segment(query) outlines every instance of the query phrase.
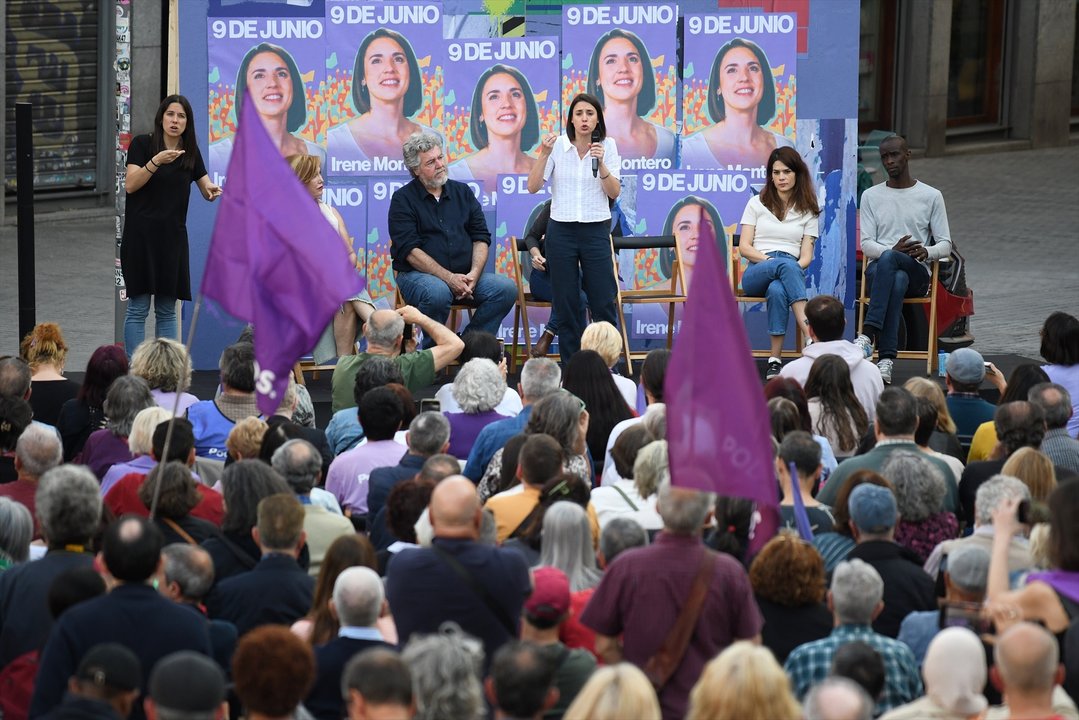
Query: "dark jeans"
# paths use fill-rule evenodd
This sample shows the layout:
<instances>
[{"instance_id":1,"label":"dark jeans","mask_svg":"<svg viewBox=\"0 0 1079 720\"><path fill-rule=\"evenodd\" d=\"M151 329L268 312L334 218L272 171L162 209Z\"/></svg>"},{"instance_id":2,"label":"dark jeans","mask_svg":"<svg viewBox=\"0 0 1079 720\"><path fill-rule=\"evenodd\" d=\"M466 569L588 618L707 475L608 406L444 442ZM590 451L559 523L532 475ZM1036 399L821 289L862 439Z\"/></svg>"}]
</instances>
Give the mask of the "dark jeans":
<instances>
[{"instance_id":1,"label":"dark jeans","mask_svg":"<svg viewBox=\"0 0 1079 720\"><path fill-rule=\"evenodd\" d=\"M534 299L546 302L553 302L553 291L549 272L537 270L532 268L529 279L529 289ZM558 335L560 331L560 321L557 313L553 307L544 330L554 335ZM587 299L584 293L578 289L580 294L580 305L582 314L587 306ZM582 326L584 322L582 317Z\"/></svg>"},{"instance_id":2,"label":"dark jeans","mask_svg":"<svg viewBox=\"0 0 1079 720\"><path fill-rule=\"evenodd\" d=\"M898 335L903 299L909 297L924 297L929 289L930 275L924 266L907 254L887 249L879 259L869 263L864 280L869 288L869 304L863 326L877 330L876 346L880 359L896 359L898 350Z\"/></svg>"},{"instance_id":3,"label":"dark jeans","mask_svg":"<svg viewBox=\"0 0 1079 720\"><path fill-rule=\"evenodd\" d=\"M618 328L616 300L617 289L609 237L610 224L607 220L589 223L564 223L552 219L548 225L545 247L548 266L553 288L553 310L559 321L559 348L563 364L580 348L580 341L585 325L580 288L584 292L593 321L606 321Z\"/></svg>"}]
</instances>

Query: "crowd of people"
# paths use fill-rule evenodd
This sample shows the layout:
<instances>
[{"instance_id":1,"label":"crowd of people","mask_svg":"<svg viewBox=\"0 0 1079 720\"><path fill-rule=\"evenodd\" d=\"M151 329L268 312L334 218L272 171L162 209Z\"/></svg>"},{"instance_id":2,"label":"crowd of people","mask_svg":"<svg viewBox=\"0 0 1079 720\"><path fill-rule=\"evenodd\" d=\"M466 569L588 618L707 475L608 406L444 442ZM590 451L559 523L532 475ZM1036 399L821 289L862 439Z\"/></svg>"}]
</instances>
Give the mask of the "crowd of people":
<instances>
[{"instance_id":1,"label":"crowd of people","mask_svg":"<svg viewBox=\"0 0 1079 720\"><path fill-rule=\"evenodd\" d=\"M841 308L833 297L814 297L804 307L813 350L766 384L782 530L753 555L749 545L756 508L751 501L680 488L670 480L664 396L669 350L653 350L642 365L640 409L614 380L600 322L583 334L595 340L562 368L550 358L531 358L510 387L501 346L489 332L443 333L418 310L377 311L364 326L368 349L334 371L331 422L319 429L308 389L292 381L277 413L263 418L255 405L254 350L248 333L221 354L219 387L211 399L191 395L191 363L183 344L164 338L146 339L128 359L119 346L97 348L78 383L64 377L67 348L59 326L41 323L23 342L21 356L0 359L0 695L3 717L343 718L884 718L1078 717L1079 673L1068 660L1079 652L1079 538L1072 518L1079 509L1079 445L1070 428L1079 355L1079 320L1058 312L1042 329L1043 366L1026 364L993 381L1001 392L995 405L978 392L991 369L973 349L951 353L944 385L914 377L902 387L852 381ZM406 353L405 317L433 330L434 346ZM442 410L417 412L418 395L448 398Z\"/></svg>"}]
</instances>

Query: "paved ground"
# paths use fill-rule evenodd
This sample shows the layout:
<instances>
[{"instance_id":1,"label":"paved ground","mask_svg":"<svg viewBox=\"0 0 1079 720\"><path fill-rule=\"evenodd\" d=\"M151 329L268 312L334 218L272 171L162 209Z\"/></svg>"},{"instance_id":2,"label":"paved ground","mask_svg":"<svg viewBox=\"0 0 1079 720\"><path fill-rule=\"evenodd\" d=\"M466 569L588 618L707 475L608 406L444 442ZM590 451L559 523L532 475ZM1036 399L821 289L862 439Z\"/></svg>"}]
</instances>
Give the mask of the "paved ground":
<instances>
[{"instance_id":1,"label":"paved ground","mask_svg":"<svg viewBox=\"0 0 1079 720\"><path fill-rule=\"evenodd\" d=\"M1079 147L912 160L913 174L943 191L948 208L952 233L968 262L967 280L975 292L974 347L986 354L1015 354L1038 358L1038 330L1043 319L1053 310L1079 311L1079 159ZM67 365L73 370L82 369L95 346L113 340L113 216L110 210L40 214L37 225L37 316L39 321L54 320L60 323L72 348ZM16 228L8 223L0 236L0 355L16 351L18 341Z\"/></svg>"}]
</instances>

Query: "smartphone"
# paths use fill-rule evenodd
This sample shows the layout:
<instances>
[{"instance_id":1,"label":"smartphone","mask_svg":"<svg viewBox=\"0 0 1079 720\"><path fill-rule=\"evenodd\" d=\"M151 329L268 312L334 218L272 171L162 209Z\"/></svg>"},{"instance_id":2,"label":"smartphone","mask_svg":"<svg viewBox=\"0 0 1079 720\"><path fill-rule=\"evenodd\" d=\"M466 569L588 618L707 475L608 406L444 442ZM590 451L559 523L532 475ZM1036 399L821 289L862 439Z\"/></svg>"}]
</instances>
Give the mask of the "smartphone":
<instances>
[{"instance_id":1,"label":"smartphone","mask_svg":"<svg viewBox=\"0 0 1079 720\"><path fill-rule=\"evenodd\" d=\"M1031 505L1030 500L1025 499L1019 502L1017 509L1017 520L1022 524L1030 525L1030 515Z\"/></svg>"},{"instance_id":2,"label":"smartphone","mask_svg":"<svg viewBox=\"0 0 1079 720\"><path fill-rule=\"evenodd\" d=\"M503 338L498 338L498 343L500 350L500 357L505 359L506 357L505 342Z\"/></svg>"},{"instance_id":3,"label":"smartphone","mask_svg":"<svg viewBox=\"0 0 1079 720\"><path fill-rule=\"evenodd\" d=\"M977 635L989 634L993 632L992 620L982 616L982 604L974 602L945 602L941 604L940 619L940 629L951 627L961 627L969 629Z\"/></svg>"},{"instance_id":4,"label":"smartphone","mask_svg":"<svg viewBox=\"0 0 1079 720\"><path fill-rule=\"evenodd\" d=\"M441 412L441 405L439 400L431 398L432 399L420 399L420 412L425 412L429 411L434 412Z\"/></svg>"},{"instance_id":5,"label":"smartphone","mask_svg":"<svg viewBox=\"0 0 1079 720\"><path fill-rule=\"evenodd\" d=\"M403 340L407 341L412 339L414 335L414 328L413 324L406 322L403 329L402 336Z\"/></svg>"}]
</instances>

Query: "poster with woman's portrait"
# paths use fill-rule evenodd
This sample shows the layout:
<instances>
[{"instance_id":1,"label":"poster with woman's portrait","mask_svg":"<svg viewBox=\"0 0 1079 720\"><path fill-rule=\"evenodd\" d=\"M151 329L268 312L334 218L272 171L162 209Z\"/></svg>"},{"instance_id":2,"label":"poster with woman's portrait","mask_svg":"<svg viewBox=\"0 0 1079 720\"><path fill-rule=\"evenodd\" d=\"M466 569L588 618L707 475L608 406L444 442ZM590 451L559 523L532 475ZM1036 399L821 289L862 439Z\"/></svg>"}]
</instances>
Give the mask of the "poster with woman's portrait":
<instances>
[{"instance_id":1,"label":"poster with woman's portrait","mask_svg":"<svg viewBox=\"0 0 1079 720\"><path fill-rule=\"evenodd\" d=\"M707 170L699 171L644 172L637 176L638 197L648 199L637 204L635 235L674 235L677 249L657 249L620 254L620 274L625 287L636 289L653 288L690 287L696 272L700 242L714 237L723 267L727 268L734 237L745 206L754 193L749 173L743 171ZM631 341L636 341L639 347L652 347L654 342L666 342L667 322L667 305L640 304L631 306L632 314L627 316ZM680 306L676 310L676 324L680 322L681 310ZM714 292L725 292L726 288L716 287Z\"/></svg>"},{"instance_id":2,"label":"poster with woman's portrait","mask_svg":"<svg viewBox=\"0 0 1079 720\"><path fill-rule=\"evenodd\" d=\"M795 146L796 60L797 25L795 14L757 13L753 14L686 14L684 27L683 110L682 167L688 169L719 168L751 170L755 180L763 179L768 156L778 146Z\"/></svg>"},{"instance_id":3,"label":"poster with woman's portrait","mask_svg":"<svg viewBox=\"0 0 1079 720\"><path fill-rule=\"evenodd\" d=\"M527 174L535 163L540 137L560 129L558 58L558 38L529 37L525 38L457 39L446 42L446 58L454 70L446 76L444 94L446 146L450 179L475 184L481 191L485 209L498 188L497 177L502 174Z\"/></svg>"},{"instance_id":4,"label":"poster with woman's portrait","mask_svg":"<svg viewBox=\"0 0 1079 720\"><path fill-rule=\"evenodd\" d=\"M423 130L442 134L443 41L441 4L426 2L380 2L369 0L331 0L327 4L327 54L325 63L328 125L327 148L329 159L328 176L381 173L407 173L400 148L409 135Z\"/></svg>"},{"instance_id":5,"label":"poster with woman's portrait","mask_svg":"<svg viewBox=\"0 0 1079 720\"><path fill-rule=\"evenodd\" d=\"M586 92L595 96L603 107L607 136L614 139L621 157L623 173L640 170L673 169L678 167L678 138L677 133L679 85L677 69L677 7L672 4L567 5L562 10L562 91L564 108L577 93Z\"/></svg>"},{"instance_id":6,"label":"poster with woman's portrait","mask_svg":"<svg viewBox=\"0 0 1079 720\"><path fill-rule=\"evenodd\" d=\"M393 308L396 285L390 252L390 238L387 226L390 202L394 193L410 180L399 175L367 176L367 214L368 220L366 228L366 288L372 300L386 299Z\"/></svg>"},{"instance_id":7,"label":"poster with woman's portrait","mask_svg":"<svg viewBox=\"0 0 1079 720\"><path fill-rule=\"evenodd\" d=\"M326 114L322 81L325 63L325 22L323 18L275 18L209 17L208 22L208 99L209 147L207 155L207 170L213 182L224 185L238 121L237 115L243 93L250 92L255 108L272 140L284 157L299 154L319 156L325 173Z\"/></svg>"}]
</instances>

